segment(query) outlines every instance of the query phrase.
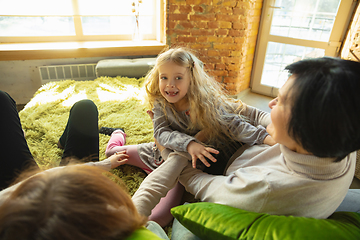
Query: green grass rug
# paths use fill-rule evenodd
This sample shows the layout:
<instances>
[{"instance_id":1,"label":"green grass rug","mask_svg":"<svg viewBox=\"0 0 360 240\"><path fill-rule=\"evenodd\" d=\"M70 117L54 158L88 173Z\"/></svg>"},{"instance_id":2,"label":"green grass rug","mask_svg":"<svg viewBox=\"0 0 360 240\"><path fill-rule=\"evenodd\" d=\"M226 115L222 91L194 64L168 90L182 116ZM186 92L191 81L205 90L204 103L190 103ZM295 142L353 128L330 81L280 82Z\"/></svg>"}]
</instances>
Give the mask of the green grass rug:
<instances>
[{"instance_id":1,"label":"green grass rug","mask_svg":"<svg viewBox=\"0 0 360 240\"><path fill-rule=\"evenodd\" d=\"M91 81L78 81L68 80L64 81L50 82L44 85L36 92L31 100L19 114L30 150L39 166L44 169L58 166L62 155L62 150L57 147L58 140L65 128L71 106L77 101L84 99L92 99L97 106L99 113L99 128L103 126L110 127L120 127L124 129L127 135L126 144L129 145L149 142L153 142L153 132L152 123L146 112L147 107L144 98L143 78L141 79L117 77L113 78L107 77L101 77ZM126 184L131 195L135 192L146 175L143 171L136 167L127 165L123 165L111 171L120 177ZM105 159L105 148L110 137L99 133L99 145L100 160Z\"/></svg>"}]
</instances>

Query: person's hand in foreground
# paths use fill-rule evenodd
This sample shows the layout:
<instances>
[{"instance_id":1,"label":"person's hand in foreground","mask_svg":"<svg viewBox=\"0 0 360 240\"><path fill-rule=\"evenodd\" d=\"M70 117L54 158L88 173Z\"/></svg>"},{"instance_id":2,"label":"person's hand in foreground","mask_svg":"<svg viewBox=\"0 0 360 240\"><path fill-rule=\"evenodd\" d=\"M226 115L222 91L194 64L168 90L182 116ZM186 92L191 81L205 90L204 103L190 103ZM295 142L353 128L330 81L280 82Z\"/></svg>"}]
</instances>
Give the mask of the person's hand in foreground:
<instances>
[{"instance_id":1,"label":"person's hand in foreground","mask_svg":"<svg viewBox=\"0 0 360 240\"><path fill-rule=\"evenodd\" d=\"M126 161L127 163L129 156L124 152L126 151L120 151L122 152L117 152L108 158L111 162L111 169L113 169L121 165L126 164Z\"/></svg>"}]
</instances>

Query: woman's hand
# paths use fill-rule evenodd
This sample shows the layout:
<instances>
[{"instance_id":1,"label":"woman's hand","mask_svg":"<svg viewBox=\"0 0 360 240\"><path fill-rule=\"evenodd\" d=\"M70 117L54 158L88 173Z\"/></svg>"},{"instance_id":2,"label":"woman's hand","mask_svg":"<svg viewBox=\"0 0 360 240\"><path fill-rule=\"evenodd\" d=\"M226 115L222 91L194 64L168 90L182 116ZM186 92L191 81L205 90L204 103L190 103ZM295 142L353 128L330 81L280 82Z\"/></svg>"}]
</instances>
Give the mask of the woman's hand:
<instances>
[{"instance_id":1,"label":"woman's hand","mask_svg":"<svg viewBox=\"0 0 360 240\"><path fill-rule=\"evenodd\" d=\"M188 151L192 158L192 164L193 168L196 168L196 163L197 159L199 159L204 163L206 167L209 167L210 165L205 158L206 157L212 161L212 162L216 162L217 161L211 154L211 153L218 154L219 152L218 150L208 147L203 146L203 145L198 143L194 141L192 141L188 144L187 148L187 152Z\"/></svg>"},{"instance_id":2,"label":"woman's hand","mask_svg":"<svg viewBox=\"0 0 360 240\"><path fill-rule=\"evenodd\" d=\"M124 152L126 151L120 151L122 152L117 152L108 158L110 160L111 164L111 169L113 169L121 165L126 164L126 161L127 163L129 156Z\"/></svg>"},{"instance_id":3,"label":"woman's hand","mask_svg":"<svg viewBox=\"0 0 360 240\"><path fill-rule=\"evenodd\" d=\"M266 136L263 142L265 144L267 144L271 146L276 144L275 140L269 135L267 136Z\"/></svg>"}]
</instances>

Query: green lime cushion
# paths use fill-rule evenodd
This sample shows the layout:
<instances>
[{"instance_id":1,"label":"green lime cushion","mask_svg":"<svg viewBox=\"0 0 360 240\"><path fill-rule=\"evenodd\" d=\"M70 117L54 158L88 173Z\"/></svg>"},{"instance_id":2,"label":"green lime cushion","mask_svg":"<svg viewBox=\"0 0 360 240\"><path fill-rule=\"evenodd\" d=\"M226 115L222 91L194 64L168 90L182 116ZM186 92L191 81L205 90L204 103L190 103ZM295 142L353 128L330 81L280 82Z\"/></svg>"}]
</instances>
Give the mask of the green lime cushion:
<instances>
[{"instance_id":1,"label":"green lime cushion","mask_svg":"<svg viewBox=\"0 0 360 240\"><path fill-rule=\"evenodd\" d=\"M138 229L131 234L126 240L161 240L163 239L159 237L154 233L147 229L148 228L143 227L143 228Z\"/></svg>"},{"instance_id":2,"label":"green lime cushion","mask_svg":"<svg viewBox=\"0 0 360 240\"><path fill-rule=\"evenodd\" d=\"M200 202L178 206L171 209L173 216L184 226L201 239L212 240L238 239L265 240L297 240L310 239L323 240L333 239L360 240L360 214L349 212L336 212L327 219L318 219L302 217L272 215L252 212L228 206L212 203Z\"/></svg>"}]
</instances>

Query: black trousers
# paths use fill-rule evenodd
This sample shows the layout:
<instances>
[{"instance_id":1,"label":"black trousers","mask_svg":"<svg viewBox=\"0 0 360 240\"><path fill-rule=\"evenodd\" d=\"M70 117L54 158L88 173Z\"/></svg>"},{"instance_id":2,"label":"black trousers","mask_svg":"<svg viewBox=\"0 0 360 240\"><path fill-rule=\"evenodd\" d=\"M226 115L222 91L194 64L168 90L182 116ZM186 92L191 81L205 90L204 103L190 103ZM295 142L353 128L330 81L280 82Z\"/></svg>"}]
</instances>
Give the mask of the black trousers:
<instances>
[{"instance_id":1,"label":"black trousers","mask_svg":"<svg viewBox=\"0 0 360 240\"><path fill-rule=\"evenodd\" d=\"M24 135L15 102L7 92L0 91L0 190L6 188L17 176L20 172L31 166L37 167L26 141ZM70 111L68 121L65 129L59 140L60 144L64 147L64 151L60 165L66 165L69 158L74 158L81 161L99 161L99 144L98 121L98 111L96 105L90 100L81 100L73 105Z\"/></svg>"},{"instance_id":2,"label":"black trousers","mask_svg":"<svg viewBox=\"0 0 360 240\"><path fill-rule=\"evenodd\" d=\"M68 121L65 129L62 135L59 140L61 145L64 147L64 151L60 165L66 165L70 159L74 159L79 160L83 162L94 161L99 161L99 141L98 118L98 111L96 105L90 100L87 99L76 102L72 107L70 111Z\"/></svg>"},{"instance_id":3,"label":"black trousers","mask_svg":"<svg viewBox=\"0 0 360 240\"><path fill-rule=\"evenodd\" d=\"M21 171L28 167L33 166L37 166L29 149L26 141L24 135L16 106L16 102L6 92L0 91L0 161L0 189L6 188L16 177Z\"/></svg>"}]
</instances>

